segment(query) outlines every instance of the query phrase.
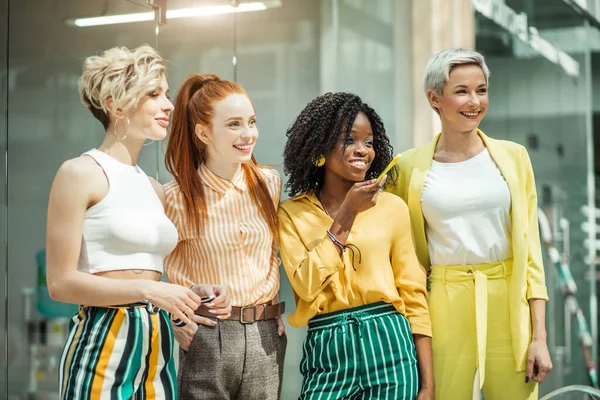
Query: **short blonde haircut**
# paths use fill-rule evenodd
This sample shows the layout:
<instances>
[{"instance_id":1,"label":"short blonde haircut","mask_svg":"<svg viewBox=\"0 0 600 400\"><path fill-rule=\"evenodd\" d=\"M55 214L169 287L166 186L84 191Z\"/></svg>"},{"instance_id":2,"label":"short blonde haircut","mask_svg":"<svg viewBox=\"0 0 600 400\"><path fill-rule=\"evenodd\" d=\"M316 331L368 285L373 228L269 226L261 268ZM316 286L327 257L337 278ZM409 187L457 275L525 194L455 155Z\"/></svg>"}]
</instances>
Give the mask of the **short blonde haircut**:
<instances>
[{"instance_id":1,"label":"short blonde haircut","mask_svg":"<svg viewBox=\"0 0 600 400\"><path fill-rule=\"evenodd\" d=\"M479 66L484 74L487 83L489 83L490 71L486 64L484 57L480 53L462 48L448 48L432 56L427 65L424 74L423 81L425 93L431 90L435 93L442 94L444 88L449 78L450 72L456 67L462 65L475 65Z\"/></svg>"},{"instance_id":2,"label":"short blonde haircut","mask_svg":"<svg viewBox=\"0 0 600 400\"><path fill-rule=\"evenodd\" d=\"M84 62L83 73L79 81L79 86L81 101L103 125L106 130L110 124L109 111L124 110L137 105L140 99L149 91L159 87L162 79L166 74L166 63L158 53L151 47L146 44L133 50L123 47L115 47L104 51L101 55L88 57ZM108 110L106 104L108 97L113 99L113 110Z\"/></svg>"}]
</instances>

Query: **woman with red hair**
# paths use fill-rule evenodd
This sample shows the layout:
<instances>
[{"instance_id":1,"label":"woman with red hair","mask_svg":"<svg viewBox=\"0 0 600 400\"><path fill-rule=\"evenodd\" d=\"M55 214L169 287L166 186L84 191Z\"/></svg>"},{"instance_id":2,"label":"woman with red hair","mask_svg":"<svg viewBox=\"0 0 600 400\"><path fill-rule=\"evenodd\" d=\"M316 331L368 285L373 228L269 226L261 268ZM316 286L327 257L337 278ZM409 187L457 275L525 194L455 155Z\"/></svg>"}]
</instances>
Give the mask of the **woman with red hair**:
<instances>
[{"instance_id":1,"label":"woman with red hair","mask_svg":"<svg viewBox=\"0 0 600 400\"><path fill-rule=\"evenodd\" d=\"M258 137L254 107L246 91L239 84L211 75L194 74L184 81L178 93L166 155L166 166L175 179L166 185L166 212L178 229L179 241L176 248L165 261L165 269L171 281L187 286L202 283L223 284L231 292L231 316L220 315L210 301L200 306L192 323L175 329L175 336L181 346L179 372L179 396L186 399L231 398L254 399L278 399L280 394L284 359L287 342L281 317L285 305L278 301L280 278L277 251L278 224L277 211L281 189L281 179L277 171L258 167L252 153Z\"/></svg>"}]
</instances>

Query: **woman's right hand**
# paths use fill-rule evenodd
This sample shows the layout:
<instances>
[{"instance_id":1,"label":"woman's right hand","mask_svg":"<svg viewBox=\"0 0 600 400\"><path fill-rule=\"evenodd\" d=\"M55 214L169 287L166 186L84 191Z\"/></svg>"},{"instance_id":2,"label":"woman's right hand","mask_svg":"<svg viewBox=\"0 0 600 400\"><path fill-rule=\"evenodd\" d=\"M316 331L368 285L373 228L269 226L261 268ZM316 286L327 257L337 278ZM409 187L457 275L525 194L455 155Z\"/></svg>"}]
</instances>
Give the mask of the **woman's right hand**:
<instances>
[{"instance_id":1,"label":"woman's right hand","mask_svg":"<svg viewBox=\"0 0 600 400\"><path fill-rule=\"evenodd\" d=\"M192 322L190 318L194 315L194 311L198 308L201 302L201 298L189 288L175 284L164 282L149 281L150 283L146 298L154 305L170 313L173 319L179 319L188 325Z\"/></svg>"},{"instance_id":2,"label":"woman's right hand","mask_svg":"<svg viewBox=\"0 0 600 400\"><path fill-rule=\"evenodd\" d=\"M387 175L378 183L375 178L368 181L366 181L355 183L346 195L344 200L340 208L354 215L356 215L369 209L375 206L379 194L381 189L385 183Z\"/></svg>"},{"instance_id":3,"label":"woman's right hand","mask_svg":"<svg viewBox=\"0 0 600 400\"><path fill-rule=\"evenodd\" d=\"M192 316L192 321L184 326L178 326L173 323L172 324L173 331L175 339L182 349L187 352L192 343L200 324L211 326L215 326L217 323L207 318L196 315Z\"/></svg>"}]
</instances>

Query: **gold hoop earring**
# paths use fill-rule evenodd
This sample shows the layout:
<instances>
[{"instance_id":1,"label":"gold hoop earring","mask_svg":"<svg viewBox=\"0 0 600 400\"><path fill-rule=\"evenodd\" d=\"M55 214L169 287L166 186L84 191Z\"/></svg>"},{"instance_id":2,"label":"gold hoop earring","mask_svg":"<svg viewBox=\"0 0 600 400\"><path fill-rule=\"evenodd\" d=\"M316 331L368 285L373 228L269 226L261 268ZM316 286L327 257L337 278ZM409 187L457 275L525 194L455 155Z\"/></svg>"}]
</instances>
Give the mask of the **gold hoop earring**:
<instances>
[{"instance_id":1,"label":"gold hoop earring","mask_svg":"<svg viewBox=\"0 0 600 400\"><path fill-rule=\"evenodd\" d=\"M143 146L148 146L155 142L155 140L151 139L150 142L146 143L146 141L144 141Z\"/></svg>"},{"instance_id":2,"label":"gold hoop earring","mask_svg":"<svg viewBox=\"0 0 600 400\"><path fill-rule=\"evenodd\" d=\"M314 160L314 165L317 167L322 167L325 163L325 158L322 156L320 156L315 162Z\"/></svg>"},{"instance_id":3,"label":"gold hoop earring","mask_svg":"<svg viewBox=\"0 0 600 400\"><path fill-rule=\"evenodd\" d=\"M116 119L115 121L114 128L114 134L116 138L120 141L121 141L125 140L128 134L129 133L127 133L130 126L130 122L129 118L125 116L125 117L127 121L127 126L124 137L123 135L123 138L120 138L117 133L117 125L120 119Z\"/></svg>"}]
</instances>

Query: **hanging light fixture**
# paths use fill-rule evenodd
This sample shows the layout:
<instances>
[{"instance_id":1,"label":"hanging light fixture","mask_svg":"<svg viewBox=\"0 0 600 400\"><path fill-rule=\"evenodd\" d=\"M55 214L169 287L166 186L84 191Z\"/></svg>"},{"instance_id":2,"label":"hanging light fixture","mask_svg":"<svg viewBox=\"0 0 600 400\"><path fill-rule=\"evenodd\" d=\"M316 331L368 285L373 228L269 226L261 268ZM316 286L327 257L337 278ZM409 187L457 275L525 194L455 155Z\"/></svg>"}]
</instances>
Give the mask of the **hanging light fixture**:
<instances>
[{"instance_id":1,"label":"hanging light fixture","mask_svg":"<svg viewBox=\"0 0 600 400\"><path fill-rule=\"evenodd\" d=\"M281 6L280 1L260 1L243 3L236 6L230 5L208 6L167 10L166 15L167 20L180 18L205 17L236 13L260 11ZM86 27L151 21L155 20L155 13L151 11L146 12L83 17L72 17L65 20L65 24L81 27Z\"/></svg>"}]
</instances>

